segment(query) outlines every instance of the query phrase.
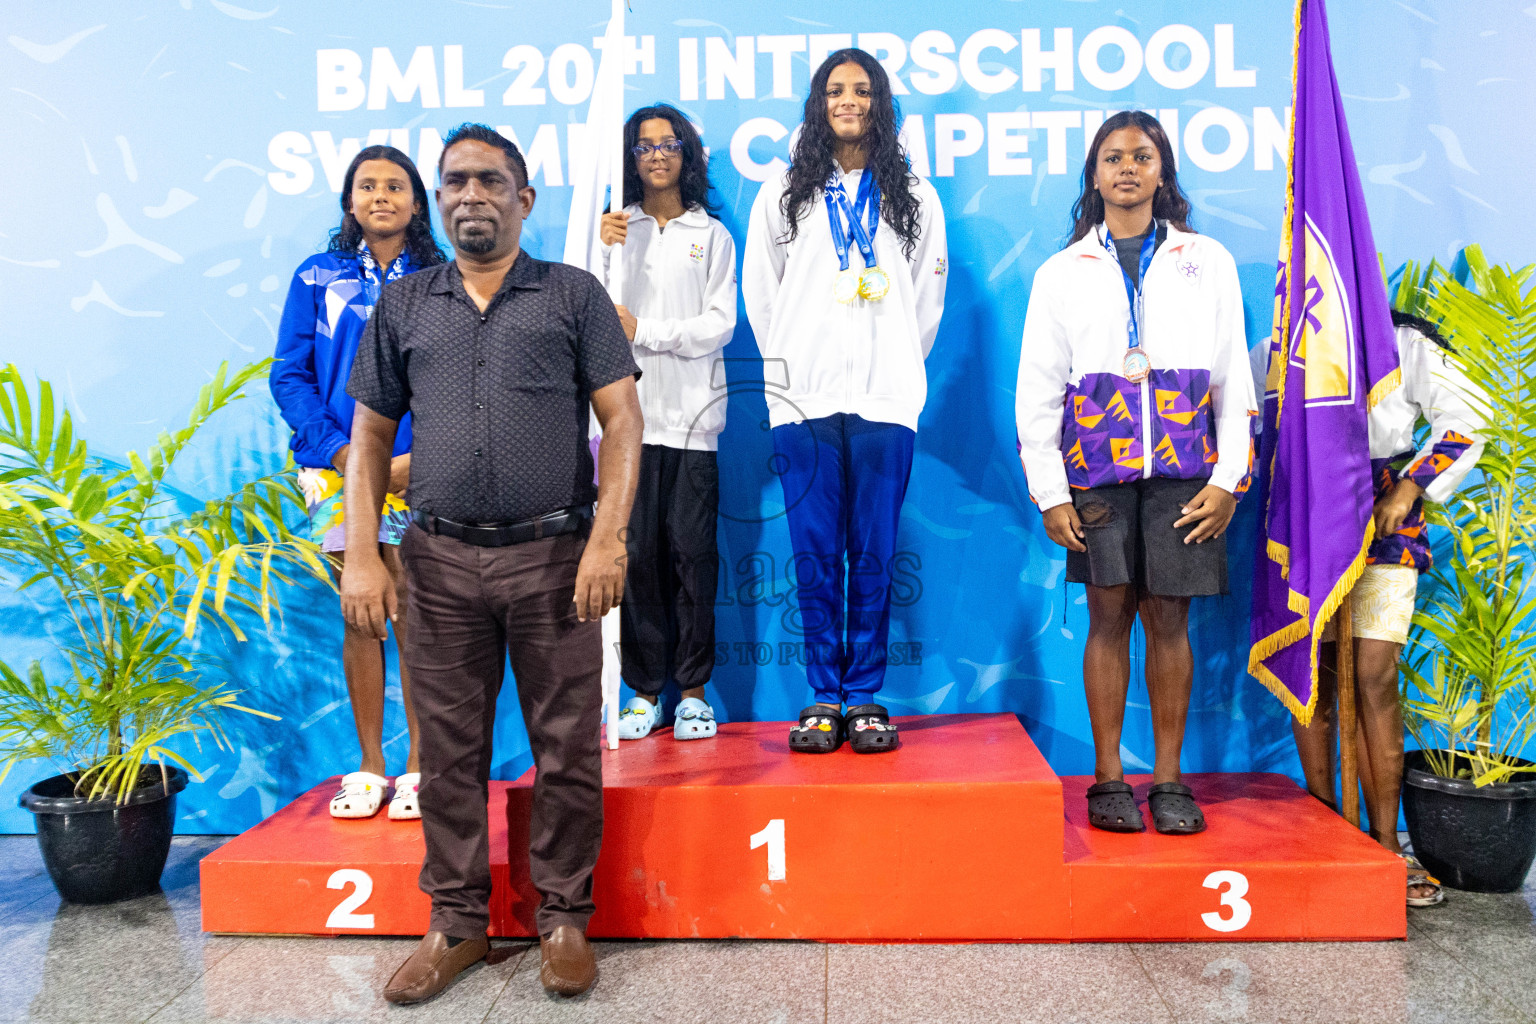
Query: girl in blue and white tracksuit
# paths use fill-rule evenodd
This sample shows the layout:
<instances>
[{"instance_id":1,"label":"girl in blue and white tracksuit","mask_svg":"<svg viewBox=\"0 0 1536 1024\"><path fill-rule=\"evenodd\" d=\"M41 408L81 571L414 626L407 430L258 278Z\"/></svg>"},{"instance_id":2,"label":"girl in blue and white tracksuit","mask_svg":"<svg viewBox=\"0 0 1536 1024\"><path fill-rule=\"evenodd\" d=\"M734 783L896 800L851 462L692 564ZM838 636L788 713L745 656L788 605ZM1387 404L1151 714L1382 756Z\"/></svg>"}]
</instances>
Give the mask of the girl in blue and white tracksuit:
<instances>
[{"instance_id":1,"label":"girl in blue and white tracksuit","mask_svg":"<svg viewBox=\"0 0 1536 1024\"><path fill-rule=\"evenodd\" d=\"M338 585L344 571L343 480L355 402L345 391L362 332L384 284L445 259L431 232L428 194L409 156L390 146L369 146L358 153L345 172L340 203L343 216L326 252L306 258L294 272L281 320L269 388L293 434L290 445L311 521L311 539L326 553ZM382 743L385 678L383 649L378 642L348 629L343 637L343 662L362 754L361 769L346 774L329 807L334 818L367 818L378 812L389 789ZM389 488L381 515L379 537L381 555L401 596L401 614L394 623L397 645L405 645L403 570L397 547L411 519L404 497L409 478L411 436L409 416L401 421L394 448ZM405 771L395 779L388 814L393 819L418 819L415 725L408 675L402 664L401 678L410 742Z\"/></svg>"}]
</instances>

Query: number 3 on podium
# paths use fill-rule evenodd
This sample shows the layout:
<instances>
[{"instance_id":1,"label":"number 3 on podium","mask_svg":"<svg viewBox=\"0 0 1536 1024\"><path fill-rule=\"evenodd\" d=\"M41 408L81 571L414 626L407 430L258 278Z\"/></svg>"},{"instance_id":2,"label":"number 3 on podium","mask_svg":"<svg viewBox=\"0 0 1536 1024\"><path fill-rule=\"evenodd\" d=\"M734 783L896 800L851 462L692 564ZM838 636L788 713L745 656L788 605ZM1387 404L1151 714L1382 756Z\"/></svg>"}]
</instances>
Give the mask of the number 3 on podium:
<instances>
[{"instance_id":1,"label":"number 3 on podium","mask_svg":"<svg viewBox=\"0 0 1536 1024\"><path fill-rule=\"evenodd\" d=\"M1248 893L1249 883L1245 875L1239 872L1230 870L1219 870L1210 873L1202 883L1203 887L1220 890L1225 884L1226 890L1220 894L1220 905L1231 909L1231 916L1225 917L1219 912L1207 912L1200 915L1206 927L1219 932L1237 932L1246 927L1252 917L1252 907L1243 897Z\"/></svg>"},{"instance_id":2,"label":"number 3 on podium","mask_svg":"<svg viewBox=\"0 0 1536 1024\"><path fill-rule=\"evenodd\" d=\"M782 881L786 879L785 823L784 819L772 819L765 828L750 837L750 848L755 849L761 846L767 845L767 877L769 881Z\"/></svg>"}]
</instances>

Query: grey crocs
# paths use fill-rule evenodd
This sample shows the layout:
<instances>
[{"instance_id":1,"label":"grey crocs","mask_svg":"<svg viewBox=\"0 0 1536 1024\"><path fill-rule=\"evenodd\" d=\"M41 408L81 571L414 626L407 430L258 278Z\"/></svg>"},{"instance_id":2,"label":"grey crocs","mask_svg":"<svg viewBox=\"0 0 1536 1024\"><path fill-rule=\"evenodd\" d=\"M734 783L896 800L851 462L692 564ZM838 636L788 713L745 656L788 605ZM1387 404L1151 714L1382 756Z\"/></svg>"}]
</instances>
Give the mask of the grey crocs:
<instances>
[{"instance_id":1,"label":"grey crocs","mask_svg":"<svg viewBox=\"0 0 1536 1024\"><path fill-rule=\"evenodd\" d=\"M1148 792L1148 804L1153 816L1155 830L1164 835L1192 835L1206 830L1206 822L1202 812L1192 797L1192 792L1188 787L1178 783L1164 783L1153 785Z\"/></svg>"},{"instance_id":2,"label":"grey crocs","mask_svg":"<svg viewBox=\"0 0 1536 1024\"><path fill-rule=\"evenodd\" d=\"M1093 827L1104 831L1123 833L1137 833L1145 830L1144 821L1134 799L1132 787L1120 779L1093 784L1087 791L1087 799L1090 823Z\"/></svg>"}]
</instances>

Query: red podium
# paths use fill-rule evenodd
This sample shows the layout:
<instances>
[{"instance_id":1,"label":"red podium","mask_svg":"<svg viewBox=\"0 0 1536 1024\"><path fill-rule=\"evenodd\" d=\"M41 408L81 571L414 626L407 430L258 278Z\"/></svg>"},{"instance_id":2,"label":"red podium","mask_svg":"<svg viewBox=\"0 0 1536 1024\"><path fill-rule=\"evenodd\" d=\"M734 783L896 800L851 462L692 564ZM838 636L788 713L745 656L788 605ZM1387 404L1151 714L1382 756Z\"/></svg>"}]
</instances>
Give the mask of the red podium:
<instances>
[{"instance_id":1,"label":"red podium","mask_svg":"<svg viewBox=\"0 0 1536 1024\"><path fill-rule=\"evenodd\" d=\"M604 753L605 833L595 881L594 937L814 939L832 941L1018 941L1362 939L1405 937L1404 866L1282 777L1271 775L1190 775L1211 827L1202 836L1113 835L1089 829L1082 797L1090 779L1056 777L1013 715L917 716L900 720L904 747L891 755L790 756L784 746L786 723L731 723L713 740L681 744L662 734ZM231 933L420 934L427 928L428 902L415 885L424 844L417 823L331 820L326 810L333 779L202 860L204 930ZM514 783L491 783L492 934L531 936L537 897L528 880L526 857L532 771Z\"/></svg>"}]
</instances>

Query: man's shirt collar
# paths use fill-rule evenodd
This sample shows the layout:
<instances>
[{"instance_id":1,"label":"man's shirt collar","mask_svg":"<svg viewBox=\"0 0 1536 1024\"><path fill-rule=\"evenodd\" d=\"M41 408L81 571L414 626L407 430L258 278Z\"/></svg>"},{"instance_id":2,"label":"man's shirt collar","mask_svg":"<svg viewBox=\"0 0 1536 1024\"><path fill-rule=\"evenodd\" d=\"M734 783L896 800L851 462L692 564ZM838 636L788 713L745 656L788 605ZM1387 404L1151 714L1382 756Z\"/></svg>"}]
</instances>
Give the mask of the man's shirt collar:
<instances>
[{"instance_id":1,"label":"man's shirt collar","mask_svg":"<svg viewBox=\"0 0 1536 1024\"><path fill-rule=\"evenodd\" d=\"M495 296L499 296L511 289L528 290L542 290L545 276L543 261L536 260L524 250L520 250L515 262L508 270ZM464 290L462 275L456 260L450 261L445 272L441 274L429 291L433 294L443 294L468 293Z\"/></svg>"}]
</instances>

